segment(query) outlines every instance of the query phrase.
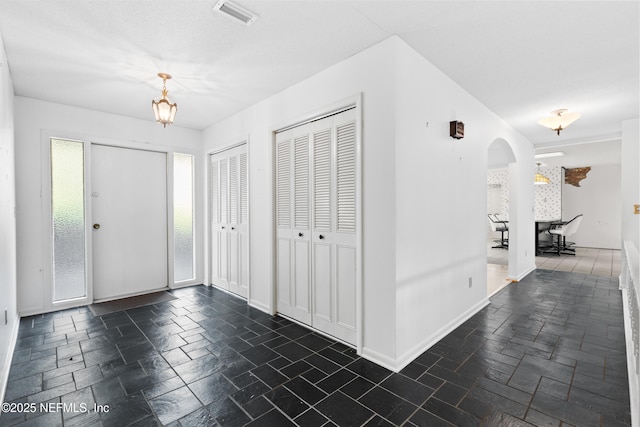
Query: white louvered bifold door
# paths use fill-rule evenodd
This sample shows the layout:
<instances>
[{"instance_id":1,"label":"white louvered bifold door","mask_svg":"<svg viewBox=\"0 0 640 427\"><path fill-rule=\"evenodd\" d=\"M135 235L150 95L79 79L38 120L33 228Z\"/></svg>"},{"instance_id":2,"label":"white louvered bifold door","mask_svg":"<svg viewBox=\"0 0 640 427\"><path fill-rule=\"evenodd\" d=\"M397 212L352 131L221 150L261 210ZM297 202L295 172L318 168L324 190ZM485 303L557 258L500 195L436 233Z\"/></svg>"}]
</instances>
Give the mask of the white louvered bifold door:
<instances>
[{"instance_id":1,"label":"white louvered bifold door","mask_svg":"<svg viewBox=\"0 0 640 427\"><path fill-rule=\"evenodd\" d=\"M336 209L334 210L335 220L335 229L333 237L334 251L335 308L334 329L333 335L350 343L356 343L356 310L357 302L356 298L357 284L357 253L359 249L357 227L358 189L358 172L355 110L350 110L335 117L335 199Z\"/></svg>"},{"instance_id":2,"label":"white louvered bifold door","mask_svg":"<svg viewBox=\"0 0 640 427\"><path fill-rule=\"evenodd\" d=\"M228 158L220 154L211 157L210 161L211 185L211 241L211 283L216 286L227 290L229 289L228 272L228 163Z\"/></svg>"},{"instance_id":3,"label":"white louvered bifold door","mask_svg":"<svg viewBox=\"0 0 640 427\"><path fill-rule=\"evenodd\" d=\"M292 203L292 192L293 188L292 181L292 149L291 132L277 134L275 145L276 197L276 275L277 311L291 317L293 313L294 299L292 272L292 238L293 234Z\"/></svg>"},{"instance_id":4,"label":"white louvered bifold door","mask_svg":"<svg viewBox=\"0 0 640 427\"><path fill-rule=\"evenodd\" d=\"M358 238L357 228L358 206L357 181L359 172L357 156L355 108L335 115L276 134L277 282L277 311L349 343L356 344L356 290Z\"/></svg>"},{"instance_id":5,"label":"white louvered bifold door","mask_svg":"<svg viewBox=\"0 0 640 427\"><path fill-rule=\"evenodd\" d=\"M304 129L297 128L276 135L276 187L277 230L276 234L277 244L277 304L279 312L305 324L311 324L310 301L310 282L311 278L310 259L311 255L310 238L310 219L309 136Z\"/></svg>"},{"instance_id":6,"label":"white louvered bifold door","mask_svg":"<svg viewBox=\"0 0 640 427\"><path fill-rule=\"evenodd\" d=\"M247 145L243 145L212 155L210 163L211 235L211 283L217 286L244 297L248 296L248 260L249 256L248 239L248 188Z\"/></svg>"},{"instance_id":7,"label":"white louvered bifold door","mask_svg":"<svg viewBox=\"0 0 640 427\"><path fill-rule=\"evenodd\" d=\"M313 137L314 186L313 209L314 214L313 235L313 326L322 331L350 343L356 343L356 269L357 241L356 232L357 174L355 110L352 109L339 114L313 123L312 133Z\"/></svg>"},{"instance_id":8,"label":"white louvered bifold door","mask_svg":"<svg viewBox=\"0 0 640 427\"><path fill-rule=\"evenodd\" d=\"M220 276L220 246L221 234L220 197L220 179L219 175L220 171L220 160L213 157L210 158L210 178L209 182L210 202L211 238L210 248L211 256L210 267L212 283L221 286L221 284L213 281L218 281Z\"/></svg>"},{"instance_id":9,"label":"white louvered bifold door","mask_svg":"<svg viewBox=\"0 0 640 427\"><path fill-rule=\"evenodd\" d=\"M294 151L293 156L293 209L293 257L292 261L293 292L294 311L292 315L295 319L306 324L311 324L310 290L311 286L311 269L310 202L310 182L309 135L306 129L296 128L292 130Z\"/></svg>"},{"instance_id":10,"label":"white louvered bifold door","mask_svg":"<svg viewBox=\"0 0 640 427\"><path fill-rule=\"evenodd\" d=\"M238 267L238 294L248 298L249 284L249 198L248 176L249 172L248 159L248 155L245 144L244 151L239 154L239 204L238 229L239 238L238 239L239 248L238 253L239 258Z\"/></svg>"},{"instance_id":11,"label":"white louvered bifold door","mask_svg":"<svg viewBox=\"0 0 640 427\"><path fill-rule=\"evenodd\" d=\"M333 177L332 169L333 133L333 116L319 121L312 123L313 157L313 180L314 184L313 193L313 210L314 214L313 235L313 326L322 331L333 335L334 304L333 255L333 222L332 213L334 206L332 195Z\"/></svg>"}]
</instances>

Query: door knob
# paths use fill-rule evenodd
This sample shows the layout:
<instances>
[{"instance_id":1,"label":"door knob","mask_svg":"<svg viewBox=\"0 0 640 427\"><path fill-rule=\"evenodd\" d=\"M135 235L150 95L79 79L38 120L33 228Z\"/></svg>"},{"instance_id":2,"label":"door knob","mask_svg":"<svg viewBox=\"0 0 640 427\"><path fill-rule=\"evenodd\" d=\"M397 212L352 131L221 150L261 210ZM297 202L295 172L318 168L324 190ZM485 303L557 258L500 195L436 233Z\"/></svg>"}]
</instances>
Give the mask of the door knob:
<instances>
[{"instance_id":1,"label":"door knob","mask_svg":"<svg viewBox=\"0 0 640 427\"><path fill-rule=\"evenodd\" d=\"M235 230L235 227L231 227L231 230Z\"/></svg>"},{"instance_id":2,"label":"door knob","mask_svg":"<svg viewBox=\"0 0 640 427\"><path fill-rule=\"evenodd\" d=\"M222 226L221 229L225 229L225 226Z\"/></svg>"},{"instance_id":3,"label":"door knob","mask_svg":"<svg viewBox=\"0 0 640 427\"><path fill-rule=\"evenodd\" d=\"M93 228L97 230L100 229L100 224L96 224L98 223L94 224L93 223Z\"/></svg>"},{"instance_id":4,"label":"door knob","mask_svg":"<svg viewBox=\"0 0 640 427\"><path fill-rule=\"evenodd\" d=\"M299 237L303 237L303 233L299 232L298 235Z\"/></svg>"},{"instance_id":5,"label":"door knob","mask_svg":"<svg viewBox=\"0 0 640 427\"><path fill-rule=\"evenodd\" d=\"M319 235L319 239L322 239L320 240L324 239L324 236L323 235Z\"/></svg>"}]
</instances>

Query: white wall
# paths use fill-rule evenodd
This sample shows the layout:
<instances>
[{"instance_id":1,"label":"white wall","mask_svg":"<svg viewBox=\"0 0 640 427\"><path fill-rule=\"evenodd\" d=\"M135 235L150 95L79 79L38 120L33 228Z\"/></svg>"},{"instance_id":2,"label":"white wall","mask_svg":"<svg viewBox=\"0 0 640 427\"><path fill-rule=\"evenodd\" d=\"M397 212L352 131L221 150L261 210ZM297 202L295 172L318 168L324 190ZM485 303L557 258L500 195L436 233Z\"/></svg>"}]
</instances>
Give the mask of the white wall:
<instances>
[{"instance_id":1,"label":"white wall","mask_svg":"<svg viewBox=\"0 0 640 427\"><path fill-rule=\"evenodd\" d=\"M49 244L45 234L43 208L41 200L42 182L41 166L48 158L43 149L42 139L52 135L64 138L76 138L94 142L111 143L134 148L142 148L161 151L176 151L201 155L200 132L174 126L164 128L152 121L146 121L21 97L15 97L16 181L17 205L17 246L18 312L24 314L40 313L52 309L50 298L51 285L45 278L50 264L46 256ZM203 241L202 237L203 219L201 215L203 199L196 201L199 215L196 219L197 283L201 283L203 279L202 253ZM204 179L202 168L196 168L196 191L201 192Z\"/></svg>"},{"instance_id":2,"label":"white wall","mask_svg":"<svg viewBox=\"0 0 640 427\"><path fill-rule=\"evenodd\" d=\"M624 121L622 125L621 162L621 217L622 241L628 240L635 243L636 248L640 248L640 216L633 213L633 204L640 204L640 119Z\"/></svg>"},{"instance_id":3,"label":"white wall","mask_svg":"<svg viewBox=\"0 0 640 427\"><path fill-rule=\"evenodd\" d=\"M397 364L407 363L480 308L486 304L486 273L487 175L489 146L499 137L509 143L515 154L518 168L530 164L533 154L532 145L468 93L399 39L396 44L397 54L396 138L395 142L396 262ZM449 137L449 123L454 119L465 123L465 137L459 141ZM529 239L510 239L515 254L530 246L532 254L533 240ZM522 198L520 209L532 211L532 178L525 185L529 199ZM527 266L516 260L515 271L533 269L533 256ZM518 221L510 205L510 227L514 222L517 234ZM515 176L514 185L522 187L523 176ZM531 235L532 227L525 228Z\"/></svg>"},{"instance_id":4,"label":"white wall","mask_svg":"<svg viewBox=\"0 0 640 427\"><path fill-rule=\"evenodd\" d=\"M398 38L392 37L204 131L205 152L219 149L249 135L250 173L251 281L250 304L268 311L274 310L273 161L271 131L326 110L327 106L358 93L362 94L363 250L363 355L391 368L398 368L438 333L486 302L486 179L488 146L497 138L503 138L511 144L519 161L533 162L533 146ZM532 228L527 225L518 233L520 248L515 248L513 266L516 274L534 269ZM520 223L532 220L533 173L527 168L526 172L513 172L517 190L523 194L519 215L526 211ZM454 141L448 137L449 120L462 119L468 128L465 140ZM473 278L473 288L468 288L468 277ZM432 175L440 185L430 184Z\"/></svg>"},{"instance_id":5,"label":"white wall","mask_svg":"<svg viewBox=\"0 0 640 427\"><path fill-rule=\"evenodd\" d=\"M580 183L580 187L576 187L570 184L563 184L562 195L562 215L564 220L570 219L579 214L584 214L580 227L576 233L570 240L580 247L615 249L621 249L621 216L620 212L621 198L621 170L620 165L601 165L592 167L585 178Z\"/></svg>"},{"instance_id":6,"label":"white wall","mask_svg":"<svg viewBox=\"0 0 640 427\"><path fill-rule=\"evenodd\" d=\"M9 69L7 65L3 43L0 37L0 402L3 402L5 388L17 332L18 324L16 286L16 252L15 185L14 136L13 119L14 109L13 105L14 97L13 87ZM7 313L7 322L5 325L5 309Z\"/></svg>"},{"instance_id":7,"label":"white wall","mask_svg":"<svg viewBox=\"0 0 640 427\"><path fill-rule=\"evenodd\" d=\"M273 169L272 132L279 128L327 111L328 106L362 92L363 171L363 201L364 307L364 347L383 361L395 359L394 337L395 333L395 286L394 247L392 243L395 239L394 210L393 113L393 60L395 39L390 39L329 68L226 120L205 130L203 136L205 151L211 151L234 143L249 135L249 159L251 266L250 304L267 311L274 310L274 264Z\"/></svg>"}]
</instances>

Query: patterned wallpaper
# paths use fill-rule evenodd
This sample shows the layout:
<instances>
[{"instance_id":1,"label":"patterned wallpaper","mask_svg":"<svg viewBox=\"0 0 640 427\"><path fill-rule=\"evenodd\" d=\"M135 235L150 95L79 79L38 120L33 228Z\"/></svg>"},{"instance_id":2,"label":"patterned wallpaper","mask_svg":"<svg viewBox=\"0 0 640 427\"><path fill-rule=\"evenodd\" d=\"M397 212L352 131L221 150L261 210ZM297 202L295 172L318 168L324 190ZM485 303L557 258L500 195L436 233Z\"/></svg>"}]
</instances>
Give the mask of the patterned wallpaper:
<instances>
[{"instance_id":1,"label":"patterned wallpaper","mask_svg":"<svg viewBox=\"0 0 640 427\"><path fill-rule=\"evenodd\" d=\"M550 179L550 183L546 185L535 185L534 192L534 218L537 220L560 220L562 217L562 167L547 167L541 166L540 171L542 174Z\"/></svg>"},{"instance_id":2,"label":"patterned wallpaper","mask_svg":"<svg viewBox=\"0 0 640 427\"><path fill-rule=\"evenodd\" d=\"M561 167L543 167L540 168L541 173L550 179L550 184L546 185L535 185L534 192L534 218L537 220L557 220L562 218L562 192L563 172ZM501 168L499 169L489 169L487 173L487 213L498 213L501 219L509 220L509 173L508 168Z\"/></svg>"},{"instance_id":3,"label":"patterned wallpaper","mask_svg":"<svg viewBox=\"0 0 640 427\"><path fill-rule=\"evenodd\" d=\"M501 220L509 220L509 189L508 168L501 168L499 169L489 169L487 175L487 213L498 214ZM487 221L487 232L488 238L495 238L500 236L493 236L489 222Z\"/></svg>"},{"instance_id":4,"label":"patterned wallpaper","mask_svg":"<svg viewBox=\"0 0 640 427\"><path fill-rule=\"evenodd\" d=\"M500 218L505 220L509 220L509 179L508 168L502 168L498 169L489 169L487 175L487 180L488 190L487 192L488 198L487 202L488 212L486 213L499 214ZM499 196L499 201L494 199Z\"/></svg>"}]
</instances>

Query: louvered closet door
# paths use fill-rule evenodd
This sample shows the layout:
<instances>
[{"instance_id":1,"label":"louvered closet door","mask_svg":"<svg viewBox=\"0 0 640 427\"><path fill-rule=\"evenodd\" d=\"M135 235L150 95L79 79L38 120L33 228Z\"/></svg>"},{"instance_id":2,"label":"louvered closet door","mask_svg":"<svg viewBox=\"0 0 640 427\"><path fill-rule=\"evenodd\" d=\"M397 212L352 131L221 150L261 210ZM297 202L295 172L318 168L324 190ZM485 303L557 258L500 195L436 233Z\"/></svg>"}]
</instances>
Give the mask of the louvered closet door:
<instances>
[{"instance_id":1,"label":"louvered closet door","mask_svg":"<svg viewBox=\"0 0 640 427\"><path fill-rule=\"evenodd\" d=\"M297 128L277 135L276 141L277 221L277 255L278 311L305 324L311 324L310 295L311 268L310 221L309 142L309 136L305 129Z\"/></svg>"},{"instance_id":2,"label":"louvered closet door","mask_svg":"<svg viewBox=\"0 0 640 427\"><path fill-rule=\"evenodd\" d=\"M355 110L350 110L337 115L313 123L312 131L313 145L313 242L313 261L312 265L313 277L313 327L350 343L356 343L356 257L357 253L356 222L356 183L357 175L355 125Z\"/></svg>"},{"instance_id":3,"label":"louvered closet door","mask_svg":"<svg viewBox=\"0 0 640 427\"><path fill-rule=\"evenodd\" d=\"M356 318L357 232L356 228L357 174L355 109L276 134L277 275L277 311L350 343L356 344Z\"/></svg>"},{"instance_id":4,"label":"louvered closet door","mask_svg":"<svg viewBox=\"0 0 640 427\"><path fill-rule=\"evenodd\" d=\"M248 260L249 254L248 231L248 160L246 148L246 143L240 146L211 156L210 176L211 224L211 283L241 296L246 297L248 293Z\"/></svg>"},{"instance_id":5,"label":"louvered closet door","mask_svg":"<svg viewBox=\"0 0 640 427\"><path fill-rule=\"evenodd\" d=\"M333 323L333 335L353 344L356 340L356 325L357 253L359 249L356 227L357 223L358 196L357 191L358 168L356 148L356 129L355 110L350 110L335 117L334 123L335 139L334 166L335 187L334 198L335 208L333 212L335 222L333 238L334 258L333 276L335 281L335 307Z\"/></svg>"}]
</instances>

